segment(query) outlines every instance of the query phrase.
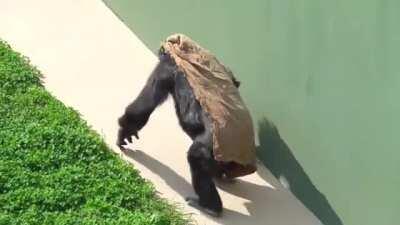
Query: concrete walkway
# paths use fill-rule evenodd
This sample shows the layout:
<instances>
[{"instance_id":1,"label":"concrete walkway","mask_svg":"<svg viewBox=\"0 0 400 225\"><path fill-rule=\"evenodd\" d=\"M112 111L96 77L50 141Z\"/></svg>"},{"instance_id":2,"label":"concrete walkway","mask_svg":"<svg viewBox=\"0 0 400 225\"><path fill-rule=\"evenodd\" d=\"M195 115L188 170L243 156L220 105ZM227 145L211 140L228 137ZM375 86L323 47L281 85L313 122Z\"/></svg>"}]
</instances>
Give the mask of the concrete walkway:
<instances>
[{"instance_id":1,"label":"concrete walkway","mask_svg":"<svg viewBox=\"0 0 400 225\"><path fill-rule=\"evenodd\" d=\"M19 51L31 59L33 64L38 66L45 76L45 83L48 90L66 104L77 109L94 128L103 135L110 146L118 152L114 145L117 127L116 119L120 116L125 106L137 95L157 61L155 57L127 27L99 0L40 0L36 1L26 0L0 0L0 37L12 45L15 50ZM152 181L162 197L168 198L172 202L178 203L184 211L192 214L197 224L215 224L238 225L248 224L261 225L315 225L320 223L292 194L280 186L268 170L260 166L259 173L244 178L235 184L219 186L225 209L225 215L219 219L210 218L187 206L184 202L184 196L193 194L190 182L190 176L185 154L190 142L178 126L171 100L169 100L153 114L147 127L140 133L141 139L135 143L134 147L139 150L121 156L140 170L142 176Z\"/></svg>"}]
</instances>

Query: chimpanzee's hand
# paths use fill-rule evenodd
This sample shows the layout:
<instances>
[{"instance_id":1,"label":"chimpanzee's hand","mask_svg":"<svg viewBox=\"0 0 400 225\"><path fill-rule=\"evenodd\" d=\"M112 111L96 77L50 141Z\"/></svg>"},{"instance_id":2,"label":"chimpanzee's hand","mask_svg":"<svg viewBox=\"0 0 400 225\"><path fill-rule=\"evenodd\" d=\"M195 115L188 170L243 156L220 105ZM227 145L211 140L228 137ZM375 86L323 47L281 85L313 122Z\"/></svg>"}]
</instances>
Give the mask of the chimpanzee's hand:
<instances>
[{"instance_id":1,"label":"chimpanzee's hand","mask_svg":"<svg viewBox=\"0 0 400 225\"><path fill-rule=\"evenodd\" d=\"M123 151L127 149L123 146L131 143L132 143L132 136L135 136L138 140L139 138L138 133L136 129L129 129L121 127L119 130L117 139L117 143L116 143L119 148ZM126 139L128 142L128 143L124 140Z\"/></svg>"}]
</instances>

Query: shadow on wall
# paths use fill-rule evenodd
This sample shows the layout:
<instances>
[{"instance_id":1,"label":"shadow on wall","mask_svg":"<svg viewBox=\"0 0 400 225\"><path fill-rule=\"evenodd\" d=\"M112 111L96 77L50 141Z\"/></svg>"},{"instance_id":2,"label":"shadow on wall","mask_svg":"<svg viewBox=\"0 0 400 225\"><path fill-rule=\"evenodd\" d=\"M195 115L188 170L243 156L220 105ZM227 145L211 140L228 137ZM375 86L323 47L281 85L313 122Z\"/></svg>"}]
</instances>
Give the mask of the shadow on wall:
<instances>
[{"instance_id":1,"label":"shadow on wall","mask_svg":"<svg viewBox=\"0 0 400 225\"><path fill-rule=\"evenodd\" d=\"M329 203L326 197L316 188L295 157L289 147L281 137L277 128L273 123L264 118L259 123L259 129L258 133L260 145L257 150L259 158L278 180L282 182L284 186L289 188L294 195L310 210L319 218L324 225L343 225L341 220Z\"/></svg>"}]
</instances>

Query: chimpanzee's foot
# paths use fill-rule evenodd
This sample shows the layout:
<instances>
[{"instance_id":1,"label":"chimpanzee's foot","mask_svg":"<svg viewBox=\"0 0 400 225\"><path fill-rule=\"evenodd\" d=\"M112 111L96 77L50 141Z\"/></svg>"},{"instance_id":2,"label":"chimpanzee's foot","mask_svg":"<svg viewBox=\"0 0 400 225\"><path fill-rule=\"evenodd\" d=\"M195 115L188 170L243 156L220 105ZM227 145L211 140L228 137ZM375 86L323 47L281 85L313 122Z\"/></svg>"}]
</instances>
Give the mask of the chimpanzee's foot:
<instances>
[{"instance_id":1,"label":"chimpanzee's foot","mask_svg":"<svg viewBox=\"0 0 400 225\"><path fill-rule=\"evenodd\" d=\"M214 217L220 217L222 213L222 211L216 211L218 210L208 208L200 205L199 200L197 197L186 197L185 199L188 205L199 210L204 212Z\"/></svg>"}]
</instances>

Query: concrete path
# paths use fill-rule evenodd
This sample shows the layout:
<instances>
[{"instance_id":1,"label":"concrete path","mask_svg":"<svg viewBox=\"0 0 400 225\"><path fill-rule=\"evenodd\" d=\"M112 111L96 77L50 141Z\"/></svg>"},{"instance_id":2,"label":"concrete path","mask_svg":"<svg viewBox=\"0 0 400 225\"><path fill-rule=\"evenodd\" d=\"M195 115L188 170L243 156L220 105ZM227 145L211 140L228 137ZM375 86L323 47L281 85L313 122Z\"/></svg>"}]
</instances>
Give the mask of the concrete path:
<instances>
[{"instance_id":1,"label":"concrete path","mask_svg":"<svg viewBox=\"0 0 400 225\"><path fill-rule=\"evenodd\" d=\"M26 0L0 0L0 37L10 43L14 49L29 57L36 66L43 72L47 89L66 104L77 109L94 128L103 135L110 146L118 152L114 145L117 127L116 119L120 116L125 106L137 95L157 61L155 57L127 27L99 0L40 0L36 1ZM225 215L219 219L210 218L189 207L184 204L184 196L193 194L188 166L186 159L186 151L190 142L178 126L171 100L169 100L153 114L147 127L140 133L141 139L135 143L134 148L139 150L121 156L140 170L142 176L152 181L162 197L178 204L186 212L192 214L197 224L215 224L238 225L248 224L261 225L315 225L320 223L292 194L280 186L268 170L260 166L259 173L241 179L236 184L219 186L225 209Z\"/></svg>"}]
</instances>

